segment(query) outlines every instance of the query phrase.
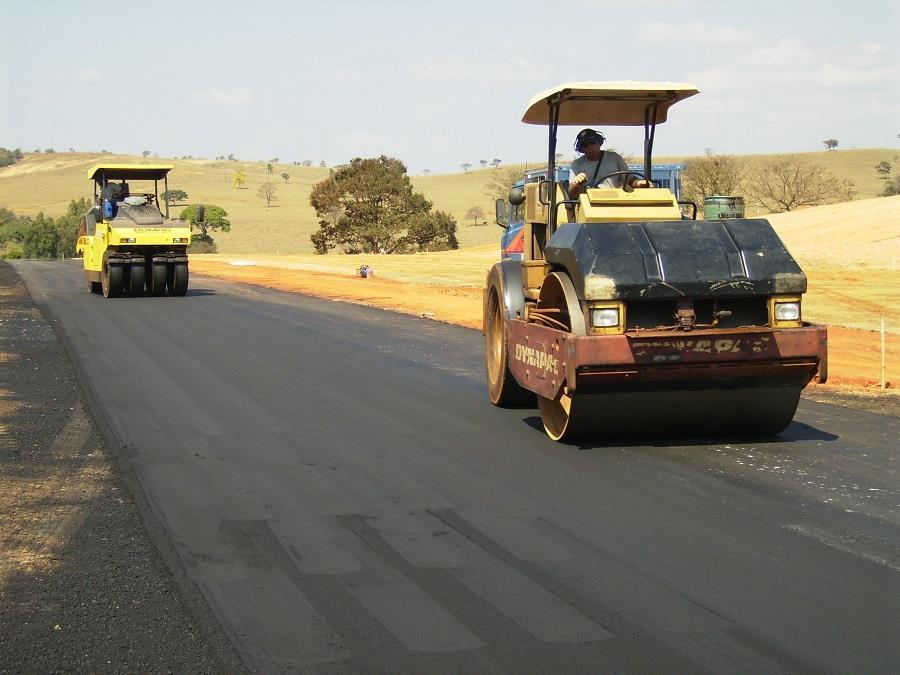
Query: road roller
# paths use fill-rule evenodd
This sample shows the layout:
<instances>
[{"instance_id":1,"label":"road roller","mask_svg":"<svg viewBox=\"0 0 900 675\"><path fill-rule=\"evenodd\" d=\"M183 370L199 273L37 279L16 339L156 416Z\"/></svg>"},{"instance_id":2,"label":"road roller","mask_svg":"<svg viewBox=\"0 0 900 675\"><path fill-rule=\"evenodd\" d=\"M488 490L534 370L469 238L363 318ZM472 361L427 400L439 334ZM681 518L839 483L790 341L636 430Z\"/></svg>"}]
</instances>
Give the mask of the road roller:
<instances>
[{"instance_id":1,"label":"road roller","mask_svg":"<svg viewBox=\"0 0 900 675\"><path fill-rule=\"evenodd\" d=\"M505 408L537 405L546 434L556 441L587 441L612 438L688 436L709 437L777 434L791 423L803 388L815 378L824 383L827 377L827 328L803 320L802 301L808 279L765 218L698 219L696 204L681 201L667 188L652 183L652 150L657 125L666 122L670 106L700 92L695 86L678 82L570 82L535 95L521 121L548 127L548 160L543 177L511 190L505 204L497 203L498 212L514 207L524 213L522 259L502 259L489 270L484 291L483 322L487 387L491 403ZM644 126L643 171L617 171L628 176L594 176L574 199L556 166L559 126Z\"/></svg>"},{"instance_id":2,"label":"road roller","mask_svg":"<svg viewBox=\"0 0 900 675\"><path fill-rule=\"evenodd\" d=\"M167 175L174 166L166 164L123 164L103 163L90 167L88 177L94 185L92 206L80 221L76 250L83 258L83 269L88 290L108 298L124 296L183 296L187 293L189 278L187 249L191 241L191 223L182 219L169 219L169 203L164 200L165 214L159 206L159 182L164 181L164 196L168 191ZM197 219L202 221L204 208L200 206Z\"/></svg>"}]
</instances>

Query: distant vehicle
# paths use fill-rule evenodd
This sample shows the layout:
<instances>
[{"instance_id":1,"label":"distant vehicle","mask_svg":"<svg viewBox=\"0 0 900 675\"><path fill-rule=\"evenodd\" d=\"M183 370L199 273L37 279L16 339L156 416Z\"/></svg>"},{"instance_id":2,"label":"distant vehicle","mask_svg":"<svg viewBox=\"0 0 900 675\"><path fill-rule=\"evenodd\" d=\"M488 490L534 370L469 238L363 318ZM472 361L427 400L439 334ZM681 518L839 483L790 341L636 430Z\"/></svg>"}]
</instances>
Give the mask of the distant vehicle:
<instances>
[{"instance_id":1,"label":"distant vehicle","mask_svg":"<svg viewBox=\"0 0 900 675\"><path fill-rule=\"evenodd\" d=\"M76 249L83 258L84 275L89 290L109 298L123 295L182 296L187 292L189 277L187 249L191 240L191 222L169 218L169 205L165 202L165 216L160 209L158 183L163 180L168 193L167 176L173 165L139 164L98 164L88 169L88 178L94 182L94 206L81 218ZM204 208L200 206L198 217L202 222Z\"/></svg>"},{"instance_id":2,"label":"distant vehicle","mask_svg":"<svg viewBox=\"0 0 900 675\"><path fill-rule=\"evenodd\" d=\"M667 186L631 187L627 176L658 179L652 168L652 148L657 124L665 123L670 106L699 92L692 84L616 82L567 83L534 96L522 119L524 123L548 125L548 167L525 177L496 212L506 228L505 256L517 255L517 241L521 241L521 259L504 258L489 270L484 295L485 362L489 400L499 407L537 403L545 431L554 440L644 436L775 434L791 423L802 390L815 376L823 383L827 376L827 329L803 321L801 308L808 281L766 219L726 218L696 220L697 206L679 200L677 179ZM644 126L644 166L599 177L597 183L625 173L627 187L587 187L576 200L568 198L567 169L555 165L558 126ZM520 234L513 230L521 219Z\"/></svg>"}]
</instances>

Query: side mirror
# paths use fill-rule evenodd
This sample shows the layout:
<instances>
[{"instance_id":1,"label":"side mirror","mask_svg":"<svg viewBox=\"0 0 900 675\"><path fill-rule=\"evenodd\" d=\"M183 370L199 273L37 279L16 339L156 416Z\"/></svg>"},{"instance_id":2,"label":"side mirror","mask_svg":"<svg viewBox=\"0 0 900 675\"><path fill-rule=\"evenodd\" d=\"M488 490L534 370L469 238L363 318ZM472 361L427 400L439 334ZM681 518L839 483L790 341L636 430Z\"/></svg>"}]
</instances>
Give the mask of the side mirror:
<instances>
[{"instance_id":1,"label":"side mirror","mask_svg":"<svg viewBox=\"0 0 900 675\"><path fill-rule=\"evenodd\" d=\"M495 222L504 229L509 229L506 202L501 197L495 200Z\"/></svg>"},{"instance_id":2,"label":"side mirror","mask_svg":"<svg viewBox=\"0 0 900 675\"><path fill-rule=\"evenodd\" d=\"M519 206L525 202L525 193L521 188L517 188L513 188L509 191L508 198L509 203L513 206Z\"/></svg>"},{"instance_id":3,"label":"side mirror","mask_svg":"<svg viewBox=\"0 0 900 675\"><path fill-rule=\"evenodd\" d=\"M197 211L197 222L204 222L205 218L205 206L203 205L199 205Z\"/></svg>"}]
</instances>

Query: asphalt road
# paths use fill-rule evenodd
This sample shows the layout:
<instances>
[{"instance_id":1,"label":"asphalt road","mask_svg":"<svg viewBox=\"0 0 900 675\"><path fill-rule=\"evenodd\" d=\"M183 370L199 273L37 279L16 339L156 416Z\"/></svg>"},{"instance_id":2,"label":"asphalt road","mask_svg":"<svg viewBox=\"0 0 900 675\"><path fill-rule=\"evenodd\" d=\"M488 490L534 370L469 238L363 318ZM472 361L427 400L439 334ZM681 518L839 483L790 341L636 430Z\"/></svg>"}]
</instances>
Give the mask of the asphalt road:
<instances>
[{"instance_id":1,"label":"asphalt road","mask_svg":"<svg viewBox=\"0 0 900 675\"><path fill-rule=\"evenodd\" d=\"M250 670L336 672L793 672L896 673L900 668L900 575L897 461L900 419L803 400L793 423L780 437L575 446L555 444L544 436L536 410L498 410L488 404L483 383L481 335L474 331L362 307L196 277L186 298L104 299L85 290L78 262L15 262L35 301L52 319L73 355L89 406L112 448L131 466L149 505L151 526L164 532L172 563L200 592Z\"/></svg>"}]
</instances>

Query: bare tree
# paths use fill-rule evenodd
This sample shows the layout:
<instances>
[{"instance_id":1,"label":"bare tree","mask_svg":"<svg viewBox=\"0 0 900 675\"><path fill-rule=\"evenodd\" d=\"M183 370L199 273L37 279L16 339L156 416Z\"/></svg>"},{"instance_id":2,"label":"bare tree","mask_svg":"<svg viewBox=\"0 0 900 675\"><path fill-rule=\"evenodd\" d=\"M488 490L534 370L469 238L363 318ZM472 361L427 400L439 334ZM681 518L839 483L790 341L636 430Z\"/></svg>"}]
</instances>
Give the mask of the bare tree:
<instances>
[{"instance_id":1,"label":"bare tree","mask_svg":"<svg viewBox=\"0 0 900 675\"><path fill-rule=\"evenodd\" d=\"M274 202L279 200L275 194L277 186L268 181L260 185L257 191L257 195L265 199L267 208Z\"/></svg>"},{"instance_id":2,"label":"bare tree","mask_svg":"<svg viewBox=\"0 0 900 675\"><path fill-rule=\"evenodd\" d=\"M749 192L762 207L776 213L794 210L798 208L852 200L855 193L855 186L849 181L839 179L822 167L805 161L793 154L770 162L752 172L748 180Z\"/></svg>"},{"instance_id":3,"label":"bare tree","mask_svg":"<svg viewBox=\"0 0 900 675\"><path fill-rule=\"evenodd\" d=\"M470 167L472 166L471 163L464 163L460 165L464 170L466 174L467 174Z\"/></svg>"},{"instance_id":4,"label":"bare tree","mask_svg":"<svg viewBox=\"0 0 900 675\"><path fill-rule=\"evenodd\" d=\"M492 204L499 198L506 199L513 184L522 178L522 171L512 168L502 169L496 168L491 171L490 178L486 185L487 190L485 194L490 198Z\"/></svg>"},{"instance_id":5,"label":"bare tree","mask_svg":"<svg viewBox=\"0 0 900 675\"><path fill-rule=\"evenodd\" d=\"M472 217L474 221L473 224L478 226L478 219L484 217L484 213L483 209L479 206L473 206L467 210L466 218Z\"/></svg>"},{"instance_id":6,"label":"bare tree","mask_svg":"<svg viewBox=\"0 0 900 675\"><path fill-rule=\"evenodd\" d=\"M725 154L717 155L708 149L704 157L693 158L688 161L682 177L682 194L686 200L702 205L705 197L716 195L734 195L738 190L746 172L746 165L744 160L734 156Z\"/></svg>"},{"instance_id":7,"label":"bare tree","mask_svg":"<svg viewBox=\"0 0 900 675\"><path fill-rule=\"evenodd\" d=\"M838 147L839 143L838 139L827 139L822 141L828 151L833 151Z\"/></svg>"}]
</instances>

